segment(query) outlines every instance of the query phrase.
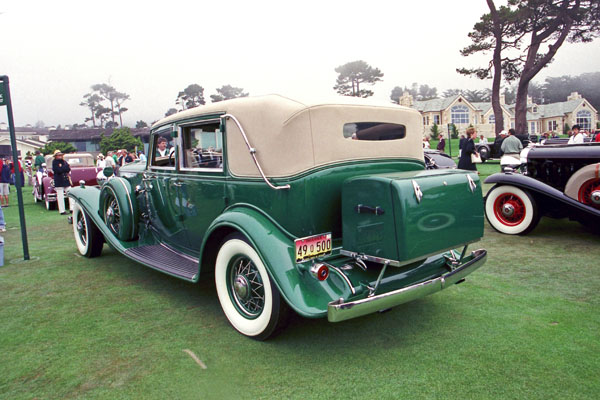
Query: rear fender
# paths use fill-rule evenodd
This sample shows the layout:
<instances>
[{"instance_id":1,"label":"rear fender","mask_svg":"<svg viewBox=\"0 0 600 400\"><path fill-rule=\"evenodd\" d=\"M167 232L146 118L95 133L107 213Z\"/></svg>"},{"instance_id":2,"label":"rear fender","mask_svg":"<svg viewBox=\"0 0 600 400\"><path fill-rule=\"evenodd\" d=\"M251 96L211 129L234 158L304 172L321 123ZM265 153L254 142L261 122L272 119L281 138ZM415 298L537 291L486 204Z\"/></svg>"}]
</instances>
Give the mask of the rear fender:
<instances>
[{"instance_id":1,"label":"rear fender","mask_svg":"<svg viewBox=\"0 0 600 400\"><path fill-rule=\"evenodd\" d=\"M546 184L535 179L521 174L505 173L498 173L492 175L485 179L484 183L502 185L511 185L528 190L533 193L536 197L547 198L558 201L562 204L570 207L574 209L578 212L588 213L592 215L600 217L600 211L590 206L581 203L576 200L569 197L562 192Z\"/></svg>"},{"instance_id":2,"label":"rear fender","mask_svg":"<svg viewBox=\"0 0 600 400\"><path fill-rule=\"evenodd\" d=\"M261 210L249 205L237 205L228 209L213 222L208 230L201 247L201 263L204 273L214 268L214 262L222 241L229 233L240 232L246 237L257 251L281 294L289 305L299 314L306 317L321 317L326 315L328 303L341 297L348 298L350 294L350 290L340 278L333 274L323 282L319 281L297 266L295 262L295 237L280 226Z\"/></svg>"}]
</instances>

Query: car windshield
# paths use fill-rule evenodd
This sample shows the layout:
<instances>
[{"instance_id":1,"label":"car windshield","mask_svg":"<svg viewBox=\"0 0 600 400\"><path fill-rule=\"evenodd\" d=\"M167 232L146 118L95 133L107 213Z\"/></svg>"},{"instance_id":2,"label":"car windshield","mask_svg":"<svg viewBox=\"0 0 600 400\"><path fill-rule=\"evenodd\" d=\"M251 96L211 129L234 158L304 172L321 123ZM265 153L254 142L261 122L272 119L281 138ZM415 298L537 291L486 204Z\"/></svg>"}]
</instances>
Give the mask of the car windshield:
<instances>
[{"instance_id":1,"label":"car windshield","mask_svg":"<svg viewBox=\"0 0 600 400\"><path fill-rule=\"evenodd\" d=\"M65 155L64 158L69 164L72 167L81 167L94 166L94 160L91 156L87 155L79 155L75 154L73 155Z\"/></svg>"},{"instance_id":2,"label":"car windshield","mask_svg":"<svg viewBox=\"0 0 600 400\"><path fill-rule=\"evenodd\" d=\"M92 156L88 154L64 154L64 159L69 163L70 167L94 167L94 160ZM51 155L46 156L46 165L51 168L54 157Z\"/></svg>"}]
</instances>

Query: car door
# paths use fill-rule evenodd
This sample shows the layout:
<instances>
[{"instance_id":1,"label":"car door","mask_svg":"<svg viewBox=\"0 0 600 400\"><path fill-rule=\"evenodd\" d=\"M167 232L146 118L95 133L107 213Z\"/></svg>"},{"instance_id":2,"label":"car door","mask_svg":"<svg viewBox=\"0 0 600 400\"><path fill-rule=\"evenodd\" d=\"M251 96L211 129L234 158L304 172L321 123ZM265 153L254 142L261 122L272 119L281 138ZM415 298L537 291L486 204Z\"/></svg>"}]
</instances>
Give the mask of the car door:
<instances>
[{"instance_id":1,"label":"car door","mask_svg":"<svg viewBox=\"0 0 600 400\"><path fill-rule=\"evenodd\" d=\"M177 161L177 143L172 137L172 125L153 133L148 167L143 180L147 195L147 213L150 220L150 226L161 241L170 246L181 250L189 248L183 222L180 198L181 183L178 178Z\"/></svg>"},{"instance_id":2,"label":"car door","mask_svg":"<svg viewBox=\"0 0 600 400\"><path fill-rule=\"evenodd\" d=\"M180 188L180 205L182 209L182 217L189 245L194 252L198 252L206 231L215 218L221 214L225 207L225 177L223 165L223 135L218 118L210 118L179 126L179 133L181 143L179 154L180 172L179 176Z\"/></svg>"}]
</instances>

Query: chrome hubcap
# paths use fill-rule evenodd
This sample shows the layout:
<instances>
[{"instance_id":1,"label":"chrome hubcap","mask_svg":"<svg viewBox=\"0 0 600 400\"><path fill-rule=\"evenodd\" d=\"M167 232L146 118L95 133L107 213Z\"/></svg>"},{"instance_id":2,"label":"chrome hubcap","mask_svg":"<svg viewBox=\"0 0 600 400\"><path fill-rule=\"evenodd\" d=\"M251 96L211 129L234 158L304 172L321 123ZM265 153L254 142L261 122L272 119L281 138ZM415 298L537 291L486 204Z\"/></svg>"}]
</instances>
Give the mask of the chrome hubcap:
<instances>
[{"instance_id":1,"label":"chrome hubcap","mask_svg":"<svg viewBox=\"0 0 600 400\"><path fill-rule=\"evenodd\" d=\"M592 192L591 197L591 201L595 204L599 204L600 206L600 190L595 190L597 191Z\"/></svg>"},{"instance_id":2,"label":"chrome hubcap","mask_svg":"<svg viewBox=\"0 0 600 400\"><path fill-rule=\"evenodd\" d=\"M237 275L234 280L234 289L237 296L242 300L248 300L248 299L250 295L250 288L249 290L250 285L248 281L245 277L241 275Z\"/></svg>"},{"instance_id":3,"label":"chrome hubcap","mask_svg":"<svg viewBox=\"0 0 600 400\"><path fill-rule=\"evenodd\" d=\"M108 222L111 223L114 221L114 210L111 205L107 210L106 213L106 217Z\"/></svg>"},{"instance_id":4,"label":"chrome hubcap","mask_svg":"<svg viewBox=\"0 0 600 400\"><path fill-rule=\"evenodd\" d=\"M513 205L511 204L504 204L502 207L502 214L506 217L510 217L514 214L515 210Z\"/></svg>"}]
</instances>

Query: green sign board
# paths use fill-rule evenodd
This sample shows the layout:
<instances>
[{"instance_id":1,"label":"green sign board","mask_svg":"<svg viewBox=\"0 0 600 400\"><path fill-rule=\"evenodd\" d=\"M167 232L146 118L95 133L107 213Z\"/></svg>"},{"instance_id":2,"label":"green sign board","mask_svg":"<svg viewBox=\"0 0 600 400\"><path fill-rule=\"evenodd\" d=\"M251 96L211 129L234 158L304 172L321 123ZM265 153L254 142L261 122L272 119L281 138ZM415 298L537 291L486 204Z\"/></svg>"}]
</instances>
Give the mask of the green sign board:
<instances>
[{"instance_id":1,"label":"green sign board","mask_svg":"<svg viewBox=\"0 0 600 400\"><path fill-rule=\"evenodd\" d=\"M0 106L2 106L6 105L7 101L6 97L5 86L4 82L1 82L0 85Z\"/></svg>"}]
</instances>

